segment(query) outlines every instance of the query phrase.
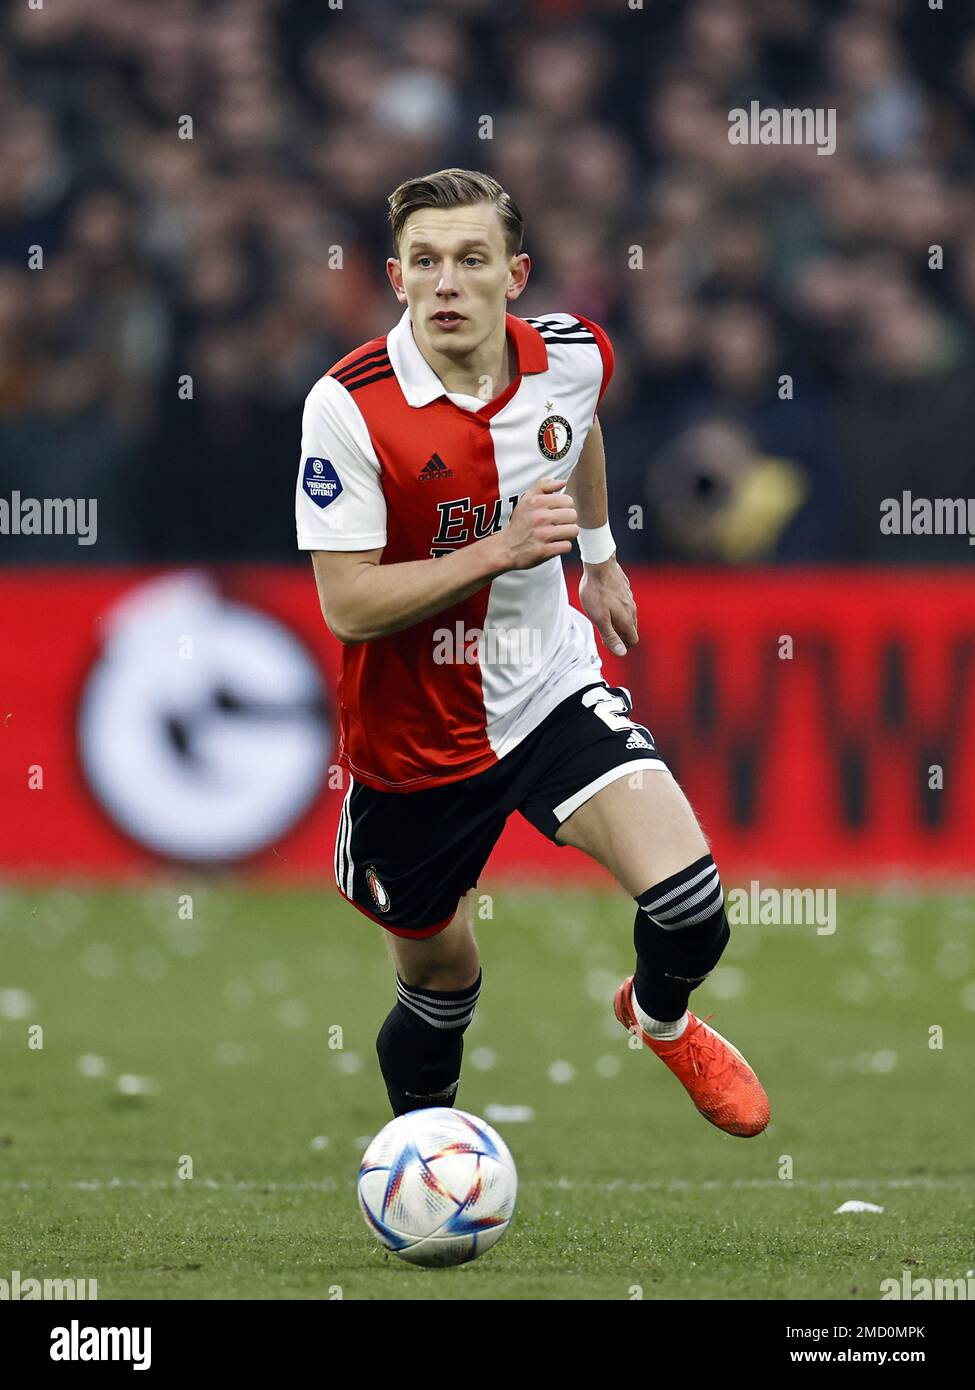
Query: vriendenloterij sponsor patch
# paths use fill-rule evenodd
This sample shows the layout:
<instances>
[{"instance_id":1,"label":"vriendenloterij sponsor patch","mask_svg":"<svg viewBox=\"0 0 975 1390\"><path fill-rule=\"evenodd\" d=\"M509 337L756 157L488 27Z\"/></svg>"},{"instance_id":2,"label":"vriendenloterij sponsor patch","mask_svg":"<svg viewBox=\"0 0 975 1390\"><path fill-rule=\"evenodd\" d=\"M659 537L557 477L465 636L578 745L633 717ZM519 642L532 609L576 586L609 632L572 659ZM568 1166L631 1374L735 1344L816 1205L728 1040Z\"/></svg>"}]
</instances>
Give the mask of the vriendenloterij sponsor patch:
<instances>
[{"instance_id":1,"label":"vriendenloterij sponsor patch","mask_svg":"<svg viewBox=\"0 0 975 1390\"><path fill-rule=\"evenodd\" d=\"M319 507L324 508L331 504L342 492L342 484L330 460L319 457L310 457L305 460L302 482L303 488L310 499Z\"/></svg>"}]
</instances>

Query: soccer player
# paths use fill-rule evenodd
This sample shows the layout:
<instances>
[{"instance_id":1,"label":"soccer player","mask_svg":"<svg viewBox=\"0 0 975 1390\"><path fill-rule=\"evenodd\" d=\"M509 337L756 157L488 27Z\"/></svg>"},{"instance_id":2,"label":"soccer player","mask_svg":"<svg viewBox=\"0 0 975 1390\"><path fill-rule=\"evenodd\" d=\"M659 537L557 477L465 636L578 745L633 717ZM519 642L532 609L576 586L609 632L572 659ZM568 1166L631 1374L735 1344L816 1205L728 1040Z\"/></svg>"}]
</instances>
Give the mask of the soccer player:
<instances>
[{"instance_id":1,"label":"soccer player","mask_svg":"<svg viewBox=\"0 0 975 1390\"><path fill-rule=\"evenodd\" d=\"M610 650L621 656L638 641L636 609L607 524L605 457L596 411L614 367L607 333L583 316L562 311L524 320L506 312L524 290L530 270L519 209L497 181L479 172L451 169L403 182L388 199L393 248L386 273L404 312L395 327L344 356L306 397L296 503L298 548L311 551L324 620L344 647L339 685L340 763L349 775L334 851L335 882L346 899L385 928L396 970L397 1001L377 1037L378 1056L393 1113L455 1102L464 1042L482 984L469 898L509 815L516 810L552 841L592 856L635 901L635 972L616 991L615 1014L681 1080L701 1114L731 1135L756 1136L769 1122L768 1096L740 1052L687 1009L690 993L713 969L730 937L719 874L695 815L644 726L632 720L630 694L604 681L592 625ZM569 603L561 563L577 539L584 567L577 610Z\"/></svg>"}]
</instances>

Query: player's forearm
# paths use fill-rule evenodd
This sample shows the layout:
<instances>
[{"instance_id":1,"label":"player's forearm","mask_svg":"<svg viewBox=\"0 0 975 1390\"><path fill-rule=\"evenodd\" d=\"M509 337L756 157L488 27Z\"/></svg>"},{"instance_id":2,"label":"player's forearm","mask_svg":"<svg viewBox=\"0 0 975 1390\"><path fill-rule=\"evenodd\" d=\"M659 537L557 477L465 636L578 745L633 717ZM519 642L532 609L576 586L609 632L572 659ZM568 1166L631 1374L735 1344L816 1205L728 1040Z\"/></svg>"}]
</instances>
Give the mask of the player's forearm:
<instances>
[{"instance_id":1,"label":"player's forearm","mask_svg":"<svg viewBox=\"0 0 975 1390\"><path fill-rule=\"evenodd\" d=\"M595 418L577 464L570 478L566 489L574 501L578 517L578 526L588 530L603 526L608 521L608 500L605 456L599 420Z\"/></svg>"},{"instance_id":2,"label":"player's forearm","mask_svg":"<svg viewBox=\"0 0 975 1390\"><path fill-rule=\"evenodd\" d=\"M511 566L501 542L502 534L496 534L442 557L384 565L364 564L344 594L341 611L327 613L330 629L346 644L358 644L404 630L459 603L477 592Z\"/></svg>"}]
</instances>

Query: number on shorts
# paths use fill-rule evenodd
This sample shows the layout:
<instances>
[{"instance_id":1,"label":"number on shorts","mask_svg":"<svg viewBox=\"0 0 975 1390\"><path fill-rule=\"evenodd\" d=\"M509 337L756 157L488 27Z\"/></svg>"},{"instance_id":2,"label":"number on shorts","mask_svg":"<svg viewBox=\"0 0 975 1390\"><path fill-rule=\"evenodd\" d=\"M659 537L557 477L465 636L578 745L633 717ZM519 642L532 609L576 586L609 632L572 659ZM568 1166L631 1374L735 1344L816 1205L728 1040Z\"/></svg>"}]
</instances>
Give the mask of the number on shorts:
<instances>
[{"instance_id":1,"label":"number on shorts","mask_svg":"<svg viewBox=\"0 0 975 1390\"><path fill-rule=\"evenodd\" d=\"M636 728L634 724L626 715L627 705L625 700L604 687L596 687L583 692L582 703L591 710L613 731Z\"/></svg>"}]
</instances>

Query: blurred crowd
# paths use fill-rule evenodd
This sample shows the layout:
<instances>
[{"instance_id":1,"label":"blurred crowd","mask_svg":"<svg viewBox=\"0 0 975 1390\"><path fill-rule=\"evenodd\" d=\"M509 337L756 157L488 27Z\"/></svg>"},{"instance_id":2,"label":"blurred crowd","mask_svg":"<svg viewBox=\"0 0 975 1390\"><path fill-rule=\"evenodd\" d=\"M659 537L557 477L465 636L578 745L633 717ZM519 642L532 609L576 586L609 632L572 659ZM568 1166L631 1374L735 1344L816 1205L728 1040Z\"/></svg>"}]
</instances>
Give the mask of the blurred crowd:
<instances>
[{"instance_id":1,"label":"blurred crowd","mask_svg":"<svg viewBox=\"0 0 975 1390\"><path fill-rule=\"evenodd\" d=\"M404 178L450 165L484 169L500 179L523 211L534 272L515 313L578 311L606 326L616 346L617 374L600 410L609 460L611 517L623 559L688 563L970 562L975 550L956 537L882 536L878 513L883 497L975 495L975 11L912 0L523 0L345 0L59 0L34 10L21 0L0 18L0 494L99 498L99 545L70 551L61 539L0 540L0 560L294 559L293 500L302 400L313 382L344 352L391 327L401 312L386 282L386 196ZM836 108L836 148L729 143L729 110L761 106Z\"/></svg>"}]
</instances>

